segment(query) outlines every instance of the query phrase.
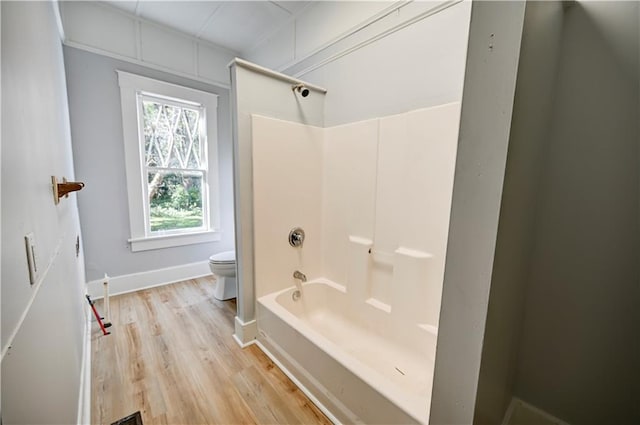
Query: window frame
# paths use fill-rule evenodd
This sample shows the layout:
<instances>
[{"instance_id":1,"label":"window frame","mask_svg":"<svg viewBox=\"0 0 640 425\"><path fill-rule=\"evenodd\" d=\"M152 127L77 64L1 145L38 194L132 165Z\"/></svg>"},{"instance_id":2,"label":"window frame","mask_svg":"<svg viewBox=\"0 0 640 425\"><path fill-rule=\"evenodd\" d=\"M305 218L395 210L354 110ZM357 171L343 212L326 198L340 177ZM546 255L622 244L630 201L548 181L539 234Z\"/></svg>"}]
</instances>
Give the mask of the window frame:
<instances>
[{"instance_id":1,"label":"window frame","mask_svg":"<svg viewBox=\"0 0 640 425\"><path fill-rule=\"evenodd\" d=\"M128 241L133 252L165 248L217 241L221 238L219 224L219 199L217 139L217 111L218 95L118 70L118 82L120 87L126 174L129 209L130 237ZM140 125L142 117L142 100L144 96L188 106L200 105L203 112L202 120L205 130L206 140L202 142L207 146L203 151L207 167L203 177L204 192L203 197L203 226L196 229L177 229L160 232L151 232L149 220L149 203L144 197L147 192L147 168L145 162L144 126Z\"/></svg>"}]
</instances>

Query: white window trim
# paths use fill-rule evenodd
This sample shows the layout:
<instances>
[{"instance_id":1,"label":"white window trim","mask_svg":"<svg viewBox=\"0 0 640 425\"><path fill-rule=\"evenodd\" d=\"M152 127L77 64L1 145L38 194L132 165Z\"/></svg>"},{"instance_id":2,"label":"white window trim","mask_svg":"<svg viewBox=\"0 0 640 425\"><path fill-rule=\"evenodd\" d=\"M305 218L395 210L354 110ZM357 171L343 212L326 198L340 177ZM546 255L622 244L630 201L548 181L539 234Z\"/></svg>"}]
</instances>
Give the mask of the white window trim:
<instances>
[{"instance_id":1,"label":"white window trim","mask_svg":"<svg viewBox=\"0 0 640 425\"><path fill-rule=\"evenodd\" d=\"M218 95L181 86L117 70L121 97L124 149L125 147L125 164L127 180L127 190L129 205L130 237L129 242L133 252L210 242L220 240L219 213L218 157L217 152L217 109ZM147 234L145 219L146 212L143 197L145 192L143 170L144 149L139 139L137 95L140 91L171 98L183 99L201 104L206 110L207 155L210 166L207 173L209 229L156 235Z\"/></svg>"}]
</instances>

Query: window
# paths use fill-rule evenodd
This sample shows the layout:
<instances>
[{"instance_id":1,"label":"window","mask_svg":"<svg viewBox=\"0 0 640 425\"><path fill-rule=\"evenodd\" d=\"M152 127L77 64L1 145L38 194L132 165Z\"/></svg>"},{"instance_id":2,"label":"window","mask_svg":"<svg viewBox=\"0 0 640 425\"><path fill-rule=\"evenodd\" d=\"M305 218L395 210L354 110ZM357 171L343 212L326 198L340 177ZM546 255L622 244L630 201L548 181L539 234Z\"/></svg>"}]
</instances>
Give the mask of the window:
<instances>
[{"instance_id":1,"label":"window","mask_svg":"<svg viewBox=\"0 0 640 425\"><path fill-rule=\"evenodd\" d=\"M130 240L132 252L220 240L218 231L217 140L216 135L217 95L183 87L124 72L118 71L121 95L131 236Z\"/></svg>"}]
</instances>

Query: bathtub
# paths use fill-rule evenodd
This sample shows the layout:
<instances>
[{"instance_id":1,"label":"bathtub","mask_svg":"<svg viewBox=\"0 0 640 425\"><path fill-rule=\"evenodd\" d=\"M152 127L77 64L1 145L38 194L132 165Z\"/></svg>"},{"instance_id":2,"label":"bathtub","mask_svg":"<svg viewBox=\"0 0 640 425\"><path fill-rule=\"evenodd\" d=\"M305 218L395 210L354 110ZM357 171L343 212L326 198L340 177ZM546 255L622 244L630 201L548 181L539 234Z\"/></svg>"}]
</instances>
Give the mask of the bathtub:
<instances>
[{"instance_id":1,"label":"bathtub","mask_svg":"<svg viewBox=\"0 0 640 425\"><path fill-rule=\"evenodd\" d=\"M299 298L294 287L260 297L257 304L258 344L328 415L334 422L375 424L408 423L428 423L436 340L436 328L423 324L405 325L393 320L390 309L375 302L354 303L344 286L325 279L318 279L302 285Z\"/></svg>"}]
</instances>

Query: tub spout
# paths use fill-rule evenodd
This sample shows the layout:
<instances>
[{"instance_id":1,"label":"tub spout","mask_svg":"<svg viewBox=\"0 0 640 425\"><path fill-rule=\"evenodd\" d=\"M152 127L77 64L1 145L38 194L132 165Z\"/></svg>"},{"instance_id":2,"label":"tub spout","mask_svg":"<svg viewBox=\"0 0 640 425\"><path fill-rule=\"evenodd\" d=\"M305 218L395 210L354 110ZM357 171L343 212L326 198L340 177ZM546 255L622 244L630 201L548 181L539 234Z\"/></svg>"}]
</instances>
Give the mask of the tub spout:
<instances>
[{"instance_id":1,"label":"tub spout","mask_svg":"<svg viewBox=\"0 0 640 425\"><path fill-rule=\"evenodd\" d=\"M299 279L302 282L306 282L307 280L306 275L301 272L297 270L295 272L294 270L293 276L295 279Z\"/></svg>"}]
</instances>

